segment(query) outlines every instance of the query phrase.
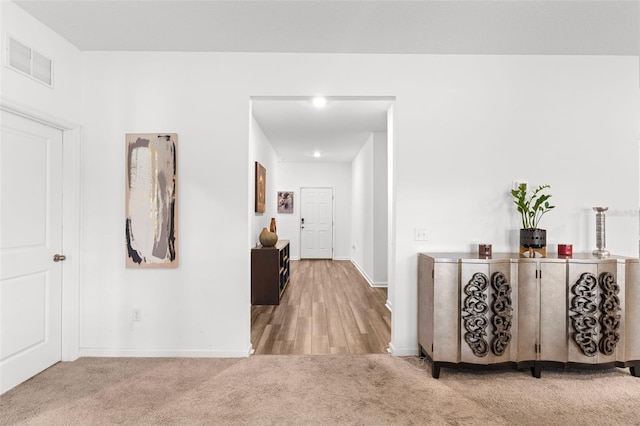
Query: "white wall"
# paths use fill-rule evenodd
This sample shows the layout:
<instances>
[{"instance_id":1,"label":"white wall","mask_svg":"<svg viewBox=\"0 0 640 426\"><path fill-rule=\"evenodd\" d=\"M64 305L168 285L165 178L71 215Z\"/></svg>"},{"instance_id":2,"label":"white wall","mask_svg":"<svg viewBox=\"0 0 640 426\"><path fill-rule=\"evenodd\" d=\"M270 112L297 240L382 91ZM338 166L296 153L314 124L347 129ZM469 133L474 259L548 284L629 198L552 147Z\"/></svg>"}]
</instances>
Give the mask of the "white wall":
<instances>
[{"instance_id":1,"label":"white wall","mask_svg":"<svg viewBox=\"0 0 640 426\"><path fill-rule=\"evenodd\" d=\"M388 138L387 133L373 133L373 175L372 179L374 188L372 209L373 215L373 282L381 286L387 285L388 235L388 183L387 148Z\"/></svg>"},{"instance_id":2,"label":"white wall","mask_svg":"<svg viewBox=\"0 0 640 426\"><path fill-rule=\"evenodd\" d=\"M244 90L248 64L224 65L224 58L197 54L85 53L83 138L84 148L83 236L84 262L82 272L81 350L84 355L134 355L247 356L250 343L250 269L249 256L250 206L249 145L250 133L249 96L234 97ZM124 201L124 134L128 132L157 132L177 132L179 190L178 194L180 267L172 270L125 270L123 237ZM134 307L141 310L143 321L132 323L130 314Z\"/></svg>"},{"instance_id":3,"label":"white wall","mask_svg":"<svg viewBox=\"0 0 640 426\"><path fill-rule=\"evenodd\" d=\"M166 353L247 354L250 338L249 211L249 106L249 97L273 94L291 96L321 93L337 96L394 96L395 186L395 261L389 272L390 300L393 304L392 348L395 355L416 353L416 298L417 252L468 249L480 242L492 242L495 251L516 250L518 221L507 192L513 179L526 179L532 184L551 183L557 209L543 219L551 248L558 242L572 242L576 251L591 251L594 245L592 205L608 205L613 212L638 211L638 115L640 111L637 58L627 57L249 54L85 52L83 76L84 167L82 341L84 353L162 354ZM179 136L180 268L171 271L129 270L124 269L124 132L177 132ZM637 256L638 217L621 213L608 216L608 247L613 253ZM280 191L333 183L312 179L312 165L279 164L277 182L288 182ZM279 215L278 228L281 239L298 233L284 224L289 220ZM427 228L429 241L414 242L414 228ZM143 322L132 324L130 312L134 305L142 310ZM336 231L337 238L350 238L349 227ZM350 182L344 191L346 206L350 205ZM348 241L343 252L335 257L350 257ZM349 165L343 166L347 182L350 177Z\"/></svg>"},{"instance_id":4,"label":"white wall","mask_svg":"<svg viewBox=\"0 0 640 426\"><path fill-rule=\"evenodd\" d=\"M351 245L352 261L360 270L370 284L374 282L373 273L374 215L373 207L374 203L373 159L374 155L374 138L372 133L352 162L352 176L351 181L352 185L351 232Z\"/></svg>"},{"instance_id":5,"label":"white wall","mask_svg":"<svg viewBox=\"0 0 640 426\"><path fill-rule=\"evenodd\" d=\"M290 162L279 162L278 166L277 185L276 191L294 191L294 214L277 214L278 238L290 239L290 254L292 259L300 259L300 206L301 196L300 187L333 187L334 203L334 259L350 259L351 195L351 163L313 162L304 163Z\"/></svg>"},{"instance_id":6,"label":"white wall","mask_svg":"<svg viewBox=\"0 0 640 426\"><path fill-rule=\"evenodd\" d=\"M2 39L2 65L0 69L0 97L2 101L27 109L34 113L71 126L78 125L81 120L81 86L82 56L80 51L64 39L10 1L0 1L0 32ZM54 88L48 87L17 72L4 66L6 39L8 34L40 53L54 60Z\"/></svg>"},{"instance_id":7,"label":"white wall","mask_svg":"<svg viewBox=\"0 0 640 426\"><path fill-rule=\"evenodd\" d=\"M259 243L259 235L263 228L270 229L270 224L271 218L277 218L277 168L278 164L276 154L272 146L264 132L255 119L251 116L251 127L249 173L249 202L251 223L250 242L249 247L256 247ZM256 213L254 204L255 202L255 161L258 161L266 170L266 186L265 213Z\"/></svg>"},{"instance_id":8,"label":"white wall","mask_svg":"<svg viewBox=\"0 0 640 426\"><path fill-rule=\"evenodd\" d=\"M352 213L351 217L352 229L352 260L360 270L370 284L374 286L387 286L387 269L388 219L387 210L388 206L387 189L387 133L372 133L352 162Z\"/></svg>"}]
</instances>

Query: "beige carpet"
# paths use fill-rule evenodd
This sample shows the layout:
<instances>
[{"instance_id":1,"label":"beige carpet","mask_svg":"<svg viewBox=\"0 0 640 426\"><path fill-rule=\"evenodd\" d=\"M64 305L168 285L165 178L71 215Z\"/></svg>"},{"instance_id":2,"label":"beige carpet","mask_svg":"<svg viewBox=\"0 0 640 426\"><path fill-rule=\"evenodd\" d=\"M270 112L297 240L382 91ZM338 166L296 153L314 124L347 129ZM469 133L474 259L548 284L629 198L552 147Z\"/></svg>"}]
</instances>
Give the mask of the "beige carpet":
<instances>
[{"instance_id":1,"label":"beige carpet","mask_svg":"<svg viewBox=\"0 0 640 426\"><path fill-rule=\"evenodd\" d=\"M417 424L452 425L574 425L640 425L640 379L631 377L627 369L615 369L599 372L544 370L542 379L534 379L526 371L482 372L443 370L439 381L431 377L429 364L415 358L397 358L386 355L340 356L255 356L245 359L222 359L84 358L72 363L59 363L0 397L0 425L96 425L115 424L138 425L404 425Z\"/></svg>"}]
</instances>

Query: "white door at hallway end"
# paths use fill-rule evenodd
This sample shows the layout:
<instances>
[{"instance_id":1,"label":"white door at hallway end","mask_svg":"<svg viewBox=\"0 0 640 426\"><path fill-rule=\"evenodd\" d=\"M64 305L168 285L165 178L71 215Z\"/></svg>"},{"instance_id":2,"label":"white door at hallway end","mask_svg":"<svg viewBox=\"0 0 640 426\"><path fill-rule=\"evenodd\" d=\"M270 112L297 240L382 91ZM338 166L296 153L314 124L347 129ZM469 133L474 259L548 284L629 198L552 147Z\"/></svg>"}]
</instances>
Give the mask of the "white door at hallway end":
<instances>
[{"instance_id":1,"label":"white door at hallway end","mask_svg":"<svg viewBox=\"0 0 640 426\"><path fill-rule=\"evenodd\" d=\"M0 111L0 324L0 393L3 393L61 360L62 266L60 261L54 261L54 256L62 252L62 131L4 111Z\"/></svg>"},{"instance_id":2,"label":"white door at hallway end","mask_svg":"<svg viewBox=\"0 0 640 426\"><path fill-rule=\"evenodd\" d=\"M333 259L333 188L301 188L301 201L300 234L301 239L300 254L301 259Z\"/></svg>"}]
</instances>

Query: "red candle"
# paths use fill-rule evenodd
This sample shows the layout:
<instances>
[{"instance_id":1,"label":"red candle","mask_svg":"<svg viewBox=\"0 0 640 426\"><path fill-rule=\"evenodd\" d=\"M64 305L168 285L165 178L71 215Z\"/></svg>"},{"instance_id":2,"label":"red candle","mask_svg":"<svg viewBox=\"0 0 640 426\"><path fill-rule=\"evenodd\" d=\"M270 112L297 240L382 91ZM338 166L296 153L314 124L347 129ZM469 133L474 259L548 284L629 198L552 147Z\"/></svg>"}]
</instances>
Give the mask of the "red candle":
<instances>
[{"instance_id":1,"label":"red candle","mask_svg":"<svg viewBox=\"0 0 640 426\"><path fill-rule=\"evenodd\" d=\"M572 244L558 244L558 255L563 256L572 256Z\"/></svg>"}]
</instances>

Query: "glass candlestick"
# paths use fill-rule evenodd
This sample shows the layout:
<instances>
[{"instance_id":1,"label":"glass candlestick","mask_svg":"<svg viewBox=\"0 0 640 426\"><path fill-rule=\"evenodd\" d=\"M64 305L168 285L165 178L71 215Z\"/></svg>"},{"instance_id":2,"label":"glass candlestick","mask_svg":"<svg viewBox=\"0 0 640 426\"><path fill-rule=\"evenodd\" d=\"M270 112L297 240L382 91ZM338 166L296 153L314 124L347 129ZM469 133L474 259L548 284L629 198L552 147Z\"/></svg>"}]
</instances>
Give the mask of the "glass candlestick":
<instances>
[{"instance_id":1,"label":"glass candlestick","mask_svg":"<svg viewBox=\"0 0 640 426\"><path fill-rule=\"evenodd\" d=\"M608 207L593 207L593 209L596 213L596 243L597 249L592 252L593 255L603 258L609 256L609 251L605 249L606 245L605 213L604 212L608 210Z\"/></svg>"}]
</instances>

